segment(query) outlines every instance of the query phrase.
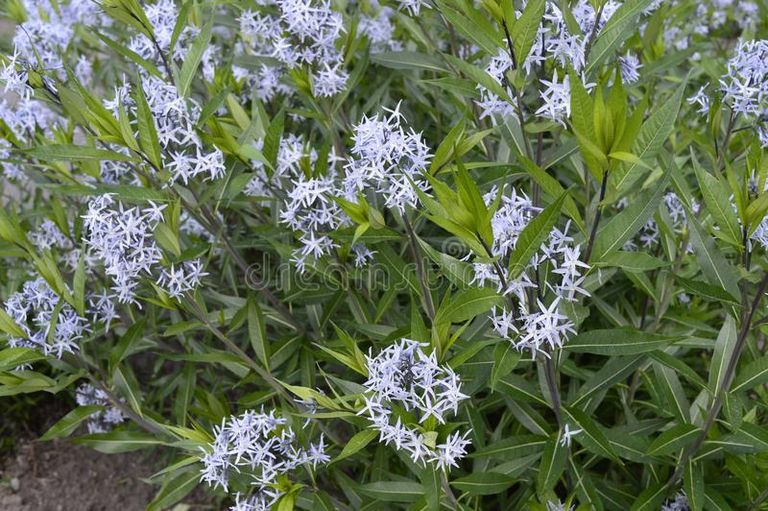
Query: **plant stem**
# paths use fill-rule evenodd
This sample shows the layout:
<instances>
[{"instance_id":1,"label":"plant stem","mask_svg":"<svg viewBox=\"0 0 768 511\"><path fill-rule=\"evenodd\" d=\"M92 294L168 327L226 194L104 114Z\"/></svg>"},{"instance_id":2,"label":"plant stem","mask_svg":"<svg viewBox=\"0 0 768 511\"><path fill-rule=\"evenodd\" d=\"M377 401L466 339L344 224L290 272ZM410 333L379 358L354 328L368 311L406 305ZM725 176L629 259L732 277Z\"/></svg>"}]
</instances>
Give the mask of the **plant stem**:
<instances>
[{"instance_id":1,"label":"plant stem","mask_svg":"<svg viewBox=\"0 0 768 511\"><path fill-rule=\"evenodd\" d=\"M608 171L605 169L602 176L599 196L598 198L597 209L590 233L587 248L584 254L584 262L588 263L591 257L598 228L602 213L602 203L605 197L607 186Z\"/></svg>"},{"instance_id":2,"label":"plant stem","mask_svg":"<svg viewBox=\"0 0 768 511\"><path fill-rule=\"evenodd\" d=\"M586 62L597 34L598 29L602 16L604 7L607 2L604 2L599 8L596 14L594 24L588 38L585 46L584 57L584 61Z\"/></svg>"},{"instance_id":3,"label":"plant stem","mask_svg":"<svg viewBox=\"0 0 768 511\"><path fill-rule=\"evenodd\" d=\"M191 296L187 301L192 307L194 315L205 325L208 330L224 344L226 348L240 358L263 379L280 395L293 403L293 398L281 384L272 376L270 372L253 359L246 353L233 341L214 325L210 321L204 311L197 304Z\"/></svg>"},{"instance_id":4,"label":"plant stem","mask_svg":"<svg viewBox=\"0 0 768 511\"><path fill-rule=\"evenodd\" d=\"M562 402L557 382L557 373L553 357L556 356L554 352L542 355L545 372L545 377L552 402L552 406L559 428L562 428L563 424L562 419Z\"/></svg>"},{"instance_id":5,"label":"plant stem","mask_svg":"<svg viewBox=\"0 0 768 511\"><path fill-rule=\"evenodd\" d=\"M435 313L435 309L426 274L422 262L421 253L417 244L417 237L407 216L403 213L402 217L409 240L410 249L416 265L416 269L422 290L424 305L431 322L434 321Z\"/></svg>"},{"instance_id":6,"label":"plant stem","mask_svg":"<svg viewBox=\"0 0 768 511\"><path fill-rule=\"evenodd\" d=\"M722 387L716 396L707 412L706 420L700 434L695 441L683 454L674 473L668 482L668 486L674 486L681 476L687 463L696 453L706 439L723 405L723 397L727 392L731 385L735 376L735 370L739 359L746 344L753 317L768 286L768 272L759 284L757 291L750 308L742 313L742 320L736 343L726 368Z\"/></svg>"}]
</instances>

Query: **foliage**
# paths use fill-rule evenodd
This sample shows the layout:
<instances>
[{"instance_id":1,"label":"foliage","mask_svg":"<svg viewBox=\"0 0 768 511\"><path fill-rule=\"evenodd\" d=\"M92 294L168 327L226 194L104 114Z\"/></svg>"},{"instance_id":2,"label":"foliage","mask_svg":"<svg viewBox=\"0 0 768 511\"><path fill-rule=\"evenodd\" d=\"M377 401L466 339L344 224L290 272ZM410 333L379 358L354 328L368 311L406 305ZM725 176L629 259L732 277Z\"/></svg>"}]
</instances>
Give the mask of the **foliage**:
<instances>
[{"instance_id":1,"label":"foliage","mask_svg":"<svg viewBox=\"0 0 768 511\"><path fill-rule=\"evenodd\" d=\"M67 438L107 453L161 448L175 459L152 477L159 490L149 509L167 509L203 483L233 510L276 509L537 509L768 509L768 413L765 294L768 283L768 40L768 4L754 2L702 1L397 0L393 2L174 0L5 0L4 13L17 24L11 53L1 59L0 154L2 160L0 397L70 393L78 404L42 437Z\"/></svg>"}]
</instances>

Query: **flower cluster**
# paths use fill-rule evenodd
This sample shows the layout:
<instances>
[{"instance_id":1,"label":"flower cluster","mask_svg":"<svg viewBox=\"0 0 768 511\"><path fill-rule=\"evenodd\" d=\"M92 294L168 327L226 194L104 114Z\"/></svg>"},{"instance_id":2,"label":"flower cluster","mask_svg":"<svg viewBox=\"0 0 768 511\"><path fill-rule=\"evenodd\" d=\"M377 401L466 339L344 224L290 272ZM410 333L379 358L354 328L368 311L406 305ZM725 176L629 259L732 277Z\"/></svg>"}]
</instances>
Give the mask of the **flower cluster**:
<instances>
[{"instance_id":1,"label":"flower cluster","mask_svg":"<svg viewBox=\"0 0 768 511\"><path fill-rule=\"evenodd\" d=\"M272 410L268 415L263 412L248 411L239 416L232 416L223 420L221 425L216 427L214 440L204 452L201 461L203 465L201 480L215 487L220 486L229 492L233 472L238 476L245 476L256 489L254 494L244 498L237 493L237 504L229 509L232 511L245 510L268 510L283 495L278 487L278 479L303 465L315 466L329 462L330 458L325 452L325 446L323 438L305 448L300 445L296 435L286 419L277 415Z\"/></svg>"},{"instance_id":2,"label":"flower cluster","mask_svg":"<svg viewBox=\"0 0 768 511\"><path fill-rule=\"evenodd\" d=\"M162 258L162 252L154 240L153 231L162 219L164 206L158 206L151 202L148 208L127 207L121 202L116 202L108 193L89 201L88 212L83 216L86 234L84 239L87 247L93 256L103 262L106 275L112 278L114 291L120 303L137 303L136 292L142 275L150 276ZM167 291L170 296L177 298L198 286L201 278L207 274L202 271L202 262L196 260L184 262L181 266L162 269L157 284Z\"/></svg>"},{"instance_id":3,"label":"flower cluster","mask_svg":"<svg viewBox=\"0 0 768 511\"><path fill-rule=\"evenodd\" d=\"M262 63L255 74L242 67L235 68L236 75L244 79L256 90L256 96L264 100L269 100L277 93L288 93L291 88L280 82L283 74L300 66L308 66L311 70L311 79L314 95L319 96L332 96L342 91L346 85L348 74L343 68L343 55L337 47L337 41L345 31L341 14L332 9L330 2L319 0L312 1L296 0L267 0L260 3L263 8L256 12L247 9L239 18L241 41L239 49L243 54L262 58L269 57L277 60L279 64L275 66Z\"/></svg>"},{"instance_id":4,"label":"flower cluster","mask_svg":"<svg viewBox=\"0 0 768 511\"><path fill-rule=\"evenodd\" d=\"M516 299L519 303L516 311L510 306L496 308L490 316L494 329L500 336L510 339L519 350L527 349L536 352L561 346L575 330L572 321L560 311L560 303L576 301L580 295L589 295L582 285L589 266L581 260L581 249L568 234L568 226L563 230L554 227L546 241L528 263L528 268L537 269L548 267L556 280L549 280L545 286L537 286L525 271L515 278L509 278L509 272L501 266L486 262L474 262L475 277L473 282L483 285L490 283L511 300ZM492 219L494 238L490 256L504 262L515 248L519 235L539 211L524 194L512 189L511 194L502 196L500 205ZM486 203L490 203L497 194L493 191L485 196ZM476 254L484 259L489 254ZM552 298L547 302L547 297L551 292Z\"/></svg>"},{"instance_id":5,"label":"flower cluster","mask_svg":"<svg viewBox=\"0 0 768 511\"><path fill-rule=\"evenodd\" d=\"M388 116L363 117L362 121L354 127L353 145L350 151L352 155L345 166L345 173L343 181L343 195L347 200L356 201L358 194L371 190L381 195L384 199L386 207L391 208L403 213L406 206L415 207L419 201L414 186L425 191L428 185L423 177L431 157L431 153L420 134L411 129L407 132L403 125L404 118L400 111L401 103L393 110L386 109Z\"/></svg>"},{"instance_id":6,"label":"flower cluster","mask_svg":"<svg viewBox=\"0 0 768 511\"><path fill-rule=\"evenodd\" d=\"M86 406L93 405L103 407L103 409L89 416L86 423L89 433L104 433L110 431L114 425L122 423L126 418L118 407L114 406L106 392L89 384L81 384L76 391L76 401L79 406Z\"/></svg>"},{"instance_id":7,"label":"flower cluster","mask_svg":"<svg viewBox=\"0 0 768 511\"><path fill-rule=\"evenodd\" d=\"M681 491L671 500L669 500L662 506L661 511L688 511L689 507L688 500L685 492Z\"/></svg>"},{"instance_id":8,"label":"flower cluster","mask_svg":"<svg viewBox=\"0 0 768 511\"><path fill-rule=\"evenodd\" d=\"M464 433L454 432L447 437L444 443L436 445L436 434L423 426L430 422L445 425L447 414L457 414L459 403L468 397L460 392L461 383L458 376L449 367L439 365L434 352L428 355L423 351L422 344L408 339L402 339L397 343L389 346L375 356L367 355L368 380L364 384L367 391L365 395L365 406L358 414L368 416L374 428L380 432L380 440L408 453L413 461L424 465L430 462L443 469L458 466L458 462L466 453L469 431Z\"/></svg>"},{"instance_id":9,"label":"flower cluster","mask_svg":"<svg viewBox=\"0 0 768 511\"><path fill-rule=\"evenodd\" d=\"M144 34L135 35L128 43L129 48L138 55L160 66L164 65L163 60L170 57L171 60L182 61L187 57L191 44L201 31L198 27L183 26L174 42L174 33L179 17L179 13L174 0L158 0L157 2L146 5L145 14L150 23L153 36L152 40ZM210 44L203 53L201 67L204 78L212 81L215 68L213 57L218 50L215 44Z\"/></svg>"},{"instance_id":10,"label":"flower cluster","mask_svg":"<svg viewBox=\"0 0 768 511\"><path fill-rule=\"evenodd\" d=\"M360 195L377 194L383 198L385 206L403 213L407 207L415 207L419 200L413 185L424 191L429 187L423 176L427 169L431 154L421 135L405 128L399 104L394 110L385 109L389 116L364 117L355 128L351 153L341 171L337 169L340 159L333 150L328 152L324 174L313 176L304 169L316 166L319 156L316 150L309 148L302 137L294 135L285 136L279 144L277 162L272 173L268 174L263 162L254 161L255 174L246 186L245 193L255 197L276 198L275 190L284 191L279 220L299 235L300 248L293 252L292 260L300 271L304 271L307 265L331 253L339 245L327 234L350 223L349 218L333 198L342 197L348 201L357 202ZM352 247L356 267L362 266L373 256L373 252L360 243Z\"/></svg>"},{"instance_id":11,"label":"flower cluster","mask_svg":"<svg viewBox=\"0 0 768 511\"><path fill-rule=\"evenodd\" d=\"M77 350L79 341L90 331L88 320L80 315L67 303L60 304L61 299L41 277L24 283L22 290L10 296L4 304L4 310L26 334L24 338L9 336L8 342L11 347L24 347L40 349L44 354L61 358L66 351L71 353Z\"/></svg>"},{"instance_id":12,"label":"flower cluster","mask_svg":"<svg viewBox=\"0 0 768 511\"><path fill-rule=\"evenodd\" d=\"M572 6L572 15L578 26L578 33L571 30L564 14L556 1L546 1L546 11L531 51L521 63L518 55L514 60L508 49L502 49L490 60L485 71L503 88L509 97L515 97L515 93L507 80L507 72L514 69L515 65L523 68L526 73L531 73L537 66L543 70L547 63L554 64L551 81L540 77L542 87L539 92L542 104L535 112L536 116L563 124L570 115L570 78L566 70L570 67L580 74L585 68L589 46L622 3L611 0L605 2L597 12L588 0L580 0ZM482 118L498 116L502 118L515 114L522 115L513 105L482 85L477 85L481 97L478 102ZM629 52L620 59L621 74L625 82L630 83L639 80L640 61L635 54ZM644 13L651 14L652 5ZM588 89L594 84L586 84ZM523 13L516 11L518 17Z\"/></svg>"},{"instance_id":13,"label":"flower cluster","mask_svg":"<svg viewBox=\"0 0 768 511\"><path fill-rule=\"evenodd\" d=\"M256 197L275 197L275 191L285 192L280 209L280 222L286 225L299 235L300 248L293 251L292 260L302 273L308 265L331 253L337 245L328 234L349 222L348 217L333 199L339 192L336 165L340 160L332 150L327 154L325 174L314 177L308 176L303 169L317 165L319 156L316 150L308 148L302 137L291 134L281 140L278 151L277 163L271 175L267 173L263 162L258 161L254 162L255 173L244 190L246 194Z\"/></svg>"},{"instance_id":14,"label":"flower cluster","mask_svg":"<svg viewBox=\"0 0 768 511\"><path fill-rule=\"evenodd\" d=\"M720 83L723 94L723 101L728 104L735 113L756 124L758 133L763 147L768 147L768 125L766 119L768 115L768 40L741 41L735 54L728 63L727 72L721 79Z\"/></svg>"}]
</instances>

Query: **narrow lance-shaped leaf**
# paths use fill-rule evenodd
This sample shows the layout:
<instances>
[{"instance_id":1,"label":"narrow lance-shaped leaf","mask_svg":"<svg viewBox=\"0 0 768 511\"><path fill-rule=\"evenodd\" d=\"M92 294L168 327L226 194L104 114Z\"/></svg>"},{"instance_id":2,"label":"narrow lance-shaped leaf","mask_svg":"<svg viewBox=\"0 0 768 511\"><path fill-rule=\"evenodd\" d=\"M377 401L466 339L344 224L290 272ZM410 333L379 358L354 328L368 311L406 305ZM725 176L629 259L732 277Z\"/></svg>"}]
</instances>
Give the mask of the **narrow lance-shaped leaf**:
<instances>
[{"instance_id":1,"label":"narrow lance-shaped leaf","mask_svg":"<svg viewBox=\"0 0 768 511\"><path fill-rule=\"evenodd\" d=\"M536 484L539 495L544 494L552 489L560 478L565 468L568 456L568 448L561 443L562 435L562 430L557 433L552 435L546 443L544 449L539 467Z\"/></svg>"},{"instance_id":2,"label":"narrow lance-shaped leaf","mask_svg":"<svg viewBox=\"0 0 768 511\"><path fill-rule=\"evenodd\" d=\"M662 199L670 178L670 173L665 173L650 194L632 203L598 230L591 260L600 261L604 256L622 248L627 241L643 227L656 210Z\"/></svg>"},{"instance_id":3,"label":"narrow lance-shaped leaf","mask_svg":"<svg viewBox=\"0 0 768 511\"><path fill-rule=\"evenodd\" d=\"M248 309L247 314L249 338L252 346L258 358L266 368L269 368L270 351L268 341L266 337L266 328L265 319L261 309L254 299L249 299L248 304Z\"/></svg>"},{"instance_id":4,"label":"narrow lance-shaped leaf","mask_svg":"<svg viewBox=\"0 0 768 511\"><path fill-rule=\"evenodd\" d=\"M208 47L211 39L214 17L212 14L194 40L184 60L179 76L177 86L179 96L186 97L189 93L190 88L195 74L205 51Z\"/></svg>"},{"instance_id":5,"label":"narrow lance-shaped leaf","mask_svg":"<svg viewBox=\"0 0 768 511\"><path fill-rule=\"evenodd\" d=\"M749 363L740 371L739 371L731 389L732 393L751 389L764 384L768 383L768 356L761 356L761 357Z\"/></svg>"},{"instance_id":6,"label":"narrow lance-shaped leaf","mask_svg":"<svg viewBox=\"0 0 768 511\"><path fill-rule=\"evenodd\" d=\"M734 246L741 247L741 235L736 215L733 209L728 186L717 178L706 172L701 166L691 149L691 159L707 211L712 215L720 229L717 235Z\"/></svg>"},{"instance_id":7,"label":"narrow lance-shaped leaf","mask_svg":"<svg viewBox=\"0 0 768 511\"><path fill-rule=\"evenodd\" d=\"M515 57L518 66L521 67L527 58L534 43L535 43L541 21L544 14L546 4L545 0L530 0L526 4L521 15L515 22L511 32Z\"/></svg>"},{"instance_id":8,"label":"narrow lance-shaped leaf","mask_svg":"<svg viewBox=\"0 0 768 511\"><path fill-rule=\"evenodd\" d=\"M460 323L471 319L503 303L503 299L495 290L488 288L470 288L461 291L451 298L447 303L443 304L437 312L434 322L435 324L448 323Z\"/></svg>"},{"instance_id":9,"label":"narrow lance-shaped leaf","mask_svg":"<svg viewBox=\"0 0 768 511\"><path fill-rule=\"evenodd\" d=\"M657 334L652 334L628 328L619 328L615 329L603 329L584 332L571 339L564 345L564 349L576 352L592 353L602 355L631 355L648 352L663 348L681 339Z\"/></svg>"},{"instance_id":10,"label":"narrow lance-shaped leaf","mask_svg":"<svg viewBox=\"0 0 768 511\"><path fill-rule=\"evenodd\" d=\"M667 138L671 136L681 103L686 84L684 81L670 98L651 114L643 124L632 148L632 153L642 160L648 162L658 154ZM611 174L611 181L620 194L626 193L637 181L641 177L644 170L642 166L633 163L625 166L616 168Z\"/></svg>"},{"instance_id":11,"label":"narrow lance-shaped leaf","mask_svg":"<svg viewBox=\"0 0 768 511\"><path fill-rule=\"evenodd\" d=\"M693 424L686 423L679 424L661 433L651 444L648 449L648 454L654 456L675 453L693 441L700 433L701 429Z\"/></svg>"},{"instance_id":12,"label":"narrow lance-shaped leaf","mask_svg":"<svg viewBox=\"0 0 768 511\"><path fill-rule=\"evenodd\" d=\"M726 315L724 323L717 337L710 367L709 374L708 386L713 396L717 396L723 389L727 376L727 367L736 345L737 337L736 325L735 321L731 315Z\"/></svg>"},{"instance_id":13,"label":"narrow lance-shaped leaf","mask_svg":"<svg viewBox=\"0 0 768 511\"><path fill-rule=\"evenodd\" d=\"M546 240L559 217L562 206L565 200L566 194L564 194L559 197L549 206L541 212L523 229L518 238L513 251L510 255L509 262L509 279L514 279L524 271L533 255L538 251L544 241Z\"/></svg>"}]
</instances>

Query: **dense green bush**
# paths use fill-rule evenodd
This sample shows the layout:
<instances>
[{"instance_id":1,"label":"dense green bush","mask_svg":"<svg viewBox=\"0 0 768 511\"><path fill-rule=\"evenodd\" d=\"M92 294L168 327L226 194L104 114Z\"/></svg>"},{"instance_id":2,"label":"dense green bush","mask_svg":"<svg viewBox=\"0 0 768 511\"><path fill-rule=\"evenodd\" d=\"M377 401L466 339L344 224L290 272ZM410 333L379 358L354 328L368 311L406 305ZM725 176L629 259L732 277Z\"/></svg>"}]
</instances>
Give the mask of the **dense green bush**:
<instances>
[{"instance_id":1,"label":"dense green bush","mask_svg":"<svg viewBox=\"0 0 768 511\"><path fill-rule=\"evenodd\" d=\"M4 13L18 25L2 61L0 267L0 397L41 392L71 394L79 405L46 432L45 440L75 435L74 441L108 453L150 448L170 454L169 466L154 476L159 490L149 509L167 509L199 485L208 486L226 509L605 510L768 509L768 358L765 344L768 229L768 47L766 2L695 1L396 0L391 2L332 0L5 0Z\"/></svg>"}]
</instances>

